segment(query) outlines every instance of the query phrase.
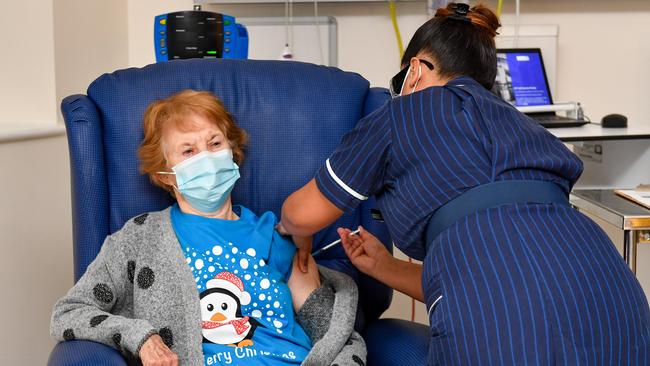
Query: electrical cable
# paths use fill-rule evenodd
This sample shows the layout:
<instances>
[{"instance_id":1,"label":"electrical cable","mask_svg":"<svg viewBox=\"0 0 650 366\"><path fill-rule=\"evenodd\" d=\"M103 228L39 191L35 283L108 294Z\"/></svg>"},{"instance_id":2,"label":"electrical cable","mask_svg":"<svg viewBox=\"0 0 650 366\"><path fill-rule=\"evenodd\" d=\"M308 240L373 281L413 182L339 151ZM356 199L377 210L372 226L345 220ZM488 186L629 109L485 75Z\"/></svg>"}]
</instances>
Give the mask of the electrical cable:
<instances>
[{"instance_id":1,"label":"electrical cable","mask_svg":"<svg viewBox=\"0 0 650 366\"><path fill-rule=\"evenodd\" d=\"M400 31L399 26L397 22L397 18L395 0L389 0L389 7L390 15L393 26L395 32L397 44L398 44L399 55L400 63L402 57L404 53L404 49Z\"/></svg>"},{"instance_id":2,"label":"electrical cable","mask_svg":"<svg viewBox=\"0 0 650 366\"><path fill-rule=\"evenodd\" d=\"M290 43L293 47L294 42L293 15L293 0L289 0L289 14L290 34Z\"/></svg>"},{"instance_id":3,"label":"electrical cable","mask_svg":"<svg viewBox=\"0 0 650 366\"><path fill-rule=\"evenodd\" d=\"M285 0L285 15L284 19L285 27L285 47L288 47L289 45L289 26L288 22L289 16L289 12L288 7L289 9L288 0Z\"/></svg>"},{"instance_id":4,"label":"electrical cable","mask_svg":"<svg viewBox=\"0 0 650 366\"><path fill-rule=\"evenodd\" d=\"M519 37L520 17L520 0L516 0L515 3L515 15L514 44L514 48L518 48Z\"/></svg>"},{"instance_id":5,"label":"electrical cable","mask_svg":"<svg viewBox=\"0 0 650 366\"><path fill-rule=\"evenodd\" d=\"M293 11L293 5L292 0L285 0L285 17L284 21L285 25L285 45L281 55L281 60L293 60L292 44L293 46L293 19L292 15Z\"/></svg>"},{"instance_id":6,"label":"electrical cable","mask_svg":"<svg viewBox=\"0 0 650 366\"><path fill-rule=\"evenodd\" d=\"M321 37L321 33L319 19L318 4L318 0L314 0L314 15L317 33L318 41L318 46L320 57L320 59L321 65L325 65L324 55L323 50Z\"/></svg>"},{"instance_id":7,"label":"electrical cable","mask_svg":"<svg viewBox=\"0 0 650 366\"><path fill-rule=\"evenodd\" d=\"M427 15L428 19L430 19L434 17L437 9L438 2L434 0L427 0Z\"/></svg>"}]
</instances>

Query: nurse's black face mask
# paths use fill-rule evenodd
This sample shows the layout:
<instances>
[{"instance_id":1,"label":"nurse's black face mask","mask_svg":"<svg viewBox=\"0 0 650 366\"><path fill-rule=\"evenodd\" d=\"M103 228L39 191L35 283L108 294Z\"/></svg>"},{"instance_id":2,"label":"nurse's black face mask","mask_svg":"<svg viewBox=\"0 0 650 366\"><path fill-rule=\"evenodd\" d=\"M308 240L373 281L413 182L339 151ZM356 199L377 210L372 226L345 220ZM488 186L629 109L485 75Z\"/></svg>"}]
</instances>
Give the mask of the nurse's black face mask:
<instances>
[{"instance_id":1,"label":"nurse's black face mask","mask_svg":"<svg viewBox=\"0 0 650 366\"><path fill-rule=\"evenodd\" d=\"M393 98L401 95L401 89L403 85L409 70L410 65L407 65L394 76L390 81L390 93ZM435 69L434 68L433 64L426 60L420 59L418 58L419 61L425 65L431 70Z\"/></svg>"}]
</instances>

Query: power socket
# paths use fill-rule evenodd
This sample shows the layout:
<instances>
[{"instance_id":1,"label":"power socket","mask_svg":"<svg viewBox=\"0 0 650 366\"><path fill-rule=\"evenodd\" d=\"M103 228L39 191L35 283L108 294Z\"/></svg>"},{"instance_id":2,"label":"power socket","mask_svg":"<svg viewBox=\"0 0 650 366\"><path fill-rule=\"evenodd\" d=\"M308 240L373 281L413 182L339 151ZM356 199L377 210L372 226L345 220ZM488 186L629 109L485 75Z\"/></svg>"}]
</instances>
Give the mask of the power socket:
<instances>
[{"instance_id":1,"label":"power socket","mask_svg":"<svg viewBox=\"0 0 650 366\"><path fill-rule=\"evenodd\" d=\"M578 143L573 145L573 152L577 155L584 161L589 161L598 163L602 163L603 159L603 146L602 142L598 141L596 142L584 142Z\"/></svg>"}]
</instances>

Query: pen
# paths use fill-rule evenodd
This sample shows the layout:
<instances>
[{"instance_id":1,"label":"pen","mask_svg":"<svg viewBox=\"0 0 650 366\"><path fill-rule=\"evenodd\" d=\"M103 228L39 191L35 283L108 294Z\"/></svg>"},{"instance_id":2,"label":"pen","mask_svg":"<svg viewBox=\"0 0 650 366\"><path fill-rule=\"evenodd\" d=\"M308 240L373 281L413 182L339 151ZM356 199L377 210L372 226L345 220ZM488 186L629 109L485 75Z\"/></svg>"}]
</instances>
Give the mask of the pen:
<instances>
[{"instance_id":1,"label":"pen","mask_svg":"<svg viewBox=\"0 0 650 366\"><path fill-rule=\"evenodd\" d=\"M312 257L313 255L314 257L331 248L340 243L341 243L341 239L338 239L329 244L319 249L312 253ZM349 236L355 235L359 233L361 231L358 229L349 234Z\"/></svg>"}]
</instances>

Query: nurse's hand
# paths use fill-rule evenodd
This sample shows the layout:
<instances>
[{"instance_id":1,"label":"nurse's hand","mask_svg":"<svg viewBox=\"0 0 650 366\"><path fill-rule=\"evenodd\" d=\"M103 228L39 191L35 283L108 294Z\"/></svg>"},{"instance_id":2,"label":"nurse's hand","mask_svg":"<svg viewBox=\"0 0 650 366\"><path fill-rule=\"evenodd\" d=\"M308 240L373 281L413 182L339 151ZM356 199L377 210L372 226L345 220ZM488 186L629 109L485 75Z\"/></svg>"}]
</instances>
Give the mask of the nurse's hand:
<instances>
[{"instance_id":1,"label":"nurse's hand","mask_svg":"<svg viewBox=\"0 0 650 366\"><path fill-rule=\"evenodd\" d=\"M354 266L362 272L372 277L377 278L388 266L388 264L393 258L384 245L373 235L360 226L358 235L350 235L351 230L340 227L337 231L341 239L344 250Z\"/></svg>"},{"instance_id":2,"label":"nurse's hand","mask_svg":"<svg viewBox=\"0 0 650 366\"><path fill-rule=\"evenodd\" d=\"M290 290L294 307L294 311L297 313L311 293L321 286L320 276L316 262L311 255L308 256L307 261L307 271L303 272L297 269L299 265L298 254L295 255L293 262L293 266L292 273L287 283Z\"/></svg>"},{"instance_id":3,"label":"nurse's hand","mask_svg":"<svg viewBox=\"0 0 650 366\"><path fill-rule=\"evenodd\" d=\"M299 270L304 273L308 273L309 268L309 260L314 261L311 256L312 248L313 236L306 237L292 236L293 241L297 249L297 262Z\"/></svg>"},{"instance_id":4,"label":"nurse's hand","mask_svg":"<svg viewBox=\"0 0 650 366\"><path fill-rule=\"evenodd\" d=\"M297 249L298 267L301 272L307 273L308 269L308 260L311 256L312 248L313 236L304 237L292 235L292 239ZM282 235L285 236L291 235L284 227L281 222L276 225L275 229Z\"/></svg>"},{"instance_id":5,"label":"nurse's hand","mask_svg":"<svg viewBox=\"0 0 650 366\"><path fill-rule=\"evenodd\" d=\"M424 298L421 281L422 277L422 265L401 260L393 257L383 244L373 235L361 227L359 227L359 235L354 235L350 236L351 230L339 228L338 233L341 238L343 247L346 254L350 259L353 265L362 272L368 275L390 287L424 303Z\"/></svg>"},{"instance_id":6,"label":"nurse's hand","mask_svg":"<svg viewBox=\"0 0 650 366\"><path fill-rule=\"evenodd\" d=\"M158 334L154 334L147 339L141 347L139 353L143 366L177 366L179 363L178 356L169 349Z\"/></svg>"}]
</instances>

